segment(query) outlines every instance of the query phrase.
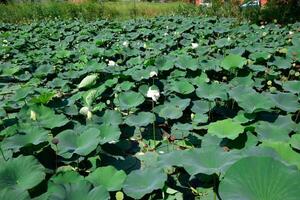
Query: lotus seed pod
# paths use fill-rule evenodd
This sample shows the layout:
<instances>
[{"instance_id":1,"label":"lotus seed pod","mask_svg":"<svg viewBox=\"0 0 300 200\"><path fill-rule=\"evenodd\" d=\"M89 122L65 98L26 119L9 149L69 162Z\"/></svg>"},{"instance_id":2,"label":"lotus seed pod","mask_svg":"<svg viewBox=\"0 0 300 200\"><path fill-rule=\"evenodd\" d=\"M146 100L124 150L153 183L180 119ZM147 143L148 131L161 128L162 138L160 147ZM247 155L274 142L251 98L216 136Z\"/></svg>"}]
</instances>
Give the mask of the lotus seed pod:
<instances>
[{"instance_id":1,"label":"lotus seed pod","mask_svg":"<svg viewBox=\"0 0 300 200\"><path fill-rule=\"evenodd\" d=\"M53 138L51 142L55 145L57 145L59 142L60 141L56 138Z\"/></svg>"},{"instance_id":2,"label":"lotus seed pod","mask_svg":"<svg viewBox=\"0 0 300 200\"><path fill-rule=\"evenodd\" d=\"M294 75L295 74L295 70L290 70L289 73L290 75Z\"/></svg>"},{"instance_id":3,"label":"lotus seed pod","mask_svg":"<svg viewBox=\"0 0 300 200\"><path fill-rule=\"evenodd\" d=\"M268 82L267 80L267 85L270 86L272 85L272 81L270 79Z\"/></svg>"},{"instance_id":4,"label":"lotus seed pod","mask_svg":"<svg viewBox=\"0 0 300 200\"><path fill-rule=\"evenodd\" d=\"M30 118L34 121L36 121L37 117L36 112L35 113L32 109L30 112Z\"/></svg>"},{"instance_id":5,"label":"lotus seed pod","mask_svg":"<svg viewBox=\"0 0 300 200\"><path fill-rule=\"evenodd\" d=\"M118 191L115 196L116 200L123 200L124 198L124 196L123 192L119 191Z\"/></svg>"},{"instance_id":6,"label":"lotus seed pod","mask_svg":"<svg viewBox=\"0 0 300 200\"><path fill-rule=\"evenodd\" d=\"M271 88L270 86L270 91L271 93L275 93L277 89L275 88L277 87L272 86Z\"/></svg>"}]
</instances>

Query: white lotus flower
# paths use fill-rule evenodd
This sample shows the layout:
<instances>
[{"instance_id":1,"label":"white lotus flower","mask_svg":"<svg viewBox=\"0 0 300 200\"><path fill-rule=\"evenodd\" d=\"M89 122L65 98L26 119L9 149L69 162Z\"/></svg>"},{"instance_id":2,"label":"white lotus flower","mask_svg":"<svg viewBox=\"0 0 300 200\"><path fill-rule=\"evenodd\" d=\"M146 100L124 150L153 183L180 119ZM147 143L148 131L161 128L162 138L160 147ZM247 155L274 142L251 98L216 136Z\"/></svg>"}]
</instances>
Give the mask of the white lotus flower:
<instances>
[{"instance_id":1,"label":"white lotus flower","mask_svg":"<svg viewBox=\"0 0 300 200\"><path fill-rule=\"evenodd\" d=\"M153 101L157 102L158 98L159 100L160 95L159 91L154 89L153 91L151 88L150 86L147 92L147 97L152 98Z\"/></svg>"},{"instance_id":2,"label":"white lotus flower","mask_svg":"<svg viewBox=\"0 0 300 200\"><path fill-rule=\"evenodd\" d=\"M192 43L192 49L196 49L199 45L198 43Z\"/></svg>"},{"instance_id":3,"label":"white lotus flower","mask_svg":"<svg viewBox=\"0 0 300 200\"><path fill-rule=\"evenodd\" d=\"M108 62L108 66L115 66L116 64L114 61L110 60Z\"/></svg>"},{"instance_id":4,"label":"white lotus flower","mask_svg":"<svg viewBox=\"0 0 300 200\"><path fill-rule=\"evenodd\" d=\"M36 121L37 118L36 113L36 111L35 113L32 109L30 112L30 118L34 121Z\"/></svg>"},{"instance_id":5,"label":"white lotus flower","mask_svg":"<svg viewBox=\"0 0 300 200\"><path fill-rule=\"evenodd\" d=\"M123 44L123 46L128 47L129 44L128 41L124 41Z\"/></svg>"},{"instance_id":6,"label":"white lotus flower","mask_svg":"<svg viewBox=\"0 0 300 200\"><path fill-rule=\"evenodd\" d=\"M87 118L88 120L92 118L92 113L93 112L89 111L87 113Z\"/></svg>"},{"instance_id":7,"label":"white lotus flower","mask_svg":"<svg viewBox=\"0 0 300 200\"><path fill-rule=\"evenodd\" d=\"M293 31L289 31L289 35L293 35L295 33Z\"/></svg>"},{"instance_id":8,"label":"white lotus flower","mask_svg":"<svg viewBox=\"0 0 300 200\"><path fill-rule=\"evenodd\" d=\"M152 71L151 70L150 75L151 78L158 75L156 71Z\"/></svg>"},{"instance_id":9,"label":"white lotus flower","mask_svg":"<svg viewBox=\"0 0 300 200\"><path fill-rule=\"evenodd\" d=\"M85 115L88 120L92 118L92 113L89 108L90 107L85 106L81 108L79 112L80 114Z\"/></svg>"},{"instance_id":10,"label":"white lotus flower","mask_svg":"<svg viewBox=\"0 0 300 200\"><path fill-rule=\"evenodd\" d=\"M87 115L89 111L89 108L86 106L82 107L79 111L79 113L83 115Z\"/></svg>"}]
</instances>

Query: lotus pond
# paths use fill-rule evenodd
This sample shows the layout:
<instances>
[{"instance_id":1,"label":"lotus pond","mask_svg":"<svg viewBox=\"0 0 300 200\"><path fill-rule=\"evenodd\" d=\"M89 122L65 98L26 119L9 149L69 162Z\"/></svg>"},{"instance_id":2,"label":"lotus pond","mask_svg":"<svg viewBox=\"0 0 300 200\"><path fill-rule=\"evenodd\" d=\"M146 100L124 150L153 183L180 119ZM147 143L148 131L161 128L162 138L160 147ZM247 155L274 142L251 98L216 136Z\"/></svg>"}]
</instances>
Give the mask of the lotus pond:
<instances>
[{"instance_id":1,"label":"lotus pond","mask_svg":"<svg viewBox=\"0 0 300 200\"><path fill-rule=\"evenodd\" d=\"M300 23L292 24L282 27L277 24L256 25L238 22L233 19L165 17L148 20L135 20L122 22L98 21L58 21L37 22L27 25L0 24L0 144L1 148L0 165L0 200L47 200L163 199L172 200L188 199L213 200L298 200L300 196L300 96Z\"/></svg>"}]
</instances>

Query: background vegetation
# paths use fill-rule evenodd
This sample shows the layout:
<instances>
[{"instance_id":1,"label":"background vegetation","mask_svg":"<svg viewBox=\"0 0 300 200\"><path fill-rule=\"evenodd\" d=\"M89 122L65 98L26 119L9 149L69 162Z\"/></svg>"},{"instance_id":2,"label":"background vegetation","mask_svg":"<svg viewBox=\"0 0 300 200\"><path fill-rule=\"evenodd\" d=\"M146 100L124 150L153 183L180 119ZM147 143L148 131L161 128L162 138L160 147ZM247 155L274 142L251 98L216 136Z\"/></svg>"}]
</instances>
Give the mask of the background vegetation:
<instances>
[{"instance_id":1,"label":"background vegetation","mask_svg":"<svg viewBox=\"0 0 300 200\"><path fill-rule=\"evenodd\" d=\"M157 1L148 2L130 1L103 1L87 0L57 1L51 1L45 0L43 1L11 1L1 4L0 5L0 21L13 23L18 22L26 22L36 20L54 18L66 19L79 18L88 20L97 19L128 19L142 17L148 17L172 15L195 16L201 15L206 16L231 17L235 17L241 20L245 19L257 23L264 21L273 21L275 20L281 23L288 23L296 21L300 19L300 8L298 0L270 0L268 4L262 8L253 8L241 9L239 0L231 0L223 2L220 0L213 0L212 7L207 7L201 6L197 7L184 1L168 1L168 3L160 3Z\"/></svg>"}]
</instances>

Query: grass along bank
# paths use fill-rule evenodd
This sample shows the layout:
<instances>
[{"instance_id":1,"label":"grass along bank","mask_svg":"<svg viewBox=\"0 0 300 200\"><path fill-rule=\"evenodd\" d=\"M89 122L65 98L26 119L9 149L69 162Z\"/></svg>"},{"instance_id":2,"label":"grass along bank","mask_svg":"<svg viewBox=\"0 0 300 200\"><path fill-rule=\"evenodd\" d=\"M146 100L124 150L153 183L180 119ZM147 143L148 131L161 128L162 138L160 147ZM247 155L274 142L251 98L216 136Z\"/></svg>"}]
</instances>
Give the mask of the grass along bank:
<instances>
[{"instance_id":1,"label":"grass along bank","mask_svg":"<svg viewBox=\"0 0 300 200\"><path fill-rule=\"evenodd\" d=\"M82 18L87 20L103 18L108 19L126 19L138 17L152 17L164 15L180 14L184 10L191 8L194 6L189 4L179 2L169 3L160 3L138 2L135 5L134 2L107 2L103 3L91 2L80 3L76 4L67 2L45 2L43 3L18 3L0 4L0 21L13 23L20 22L25 22L56 17L62 19Z\"/></svg>"}]
</instances>

